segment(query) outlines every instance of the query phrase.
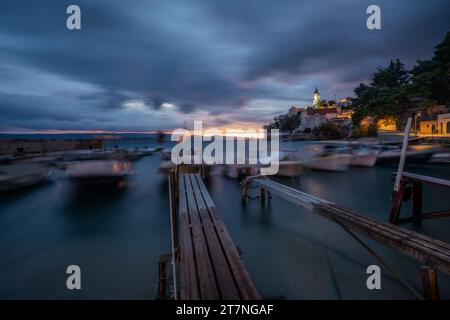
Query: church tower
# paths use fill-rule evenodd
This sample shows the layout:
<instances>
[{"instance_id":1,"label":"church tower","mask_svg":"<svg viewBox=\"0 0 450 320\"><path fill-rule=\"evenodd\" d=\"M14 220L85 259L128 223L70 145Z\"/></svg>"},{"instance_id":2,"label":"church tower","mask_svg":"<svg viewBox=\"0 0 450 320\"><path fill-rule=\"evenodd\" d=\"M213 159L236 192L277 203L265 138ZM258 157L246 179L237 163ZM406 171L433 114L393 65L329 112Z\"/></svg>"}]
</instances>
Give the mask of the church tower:
<instances>
[{"instance_id":1,"label":"church tower","mask_svg":"<svg viewBox=\"0 0 450 320\"><path fill-rule=\"evenodd\" d=\"M317 88L316 86L314 93L313 91L313 107L318 108L320 104L321 99L320 98L320 93Z\"/></svg>"}]
</instances>

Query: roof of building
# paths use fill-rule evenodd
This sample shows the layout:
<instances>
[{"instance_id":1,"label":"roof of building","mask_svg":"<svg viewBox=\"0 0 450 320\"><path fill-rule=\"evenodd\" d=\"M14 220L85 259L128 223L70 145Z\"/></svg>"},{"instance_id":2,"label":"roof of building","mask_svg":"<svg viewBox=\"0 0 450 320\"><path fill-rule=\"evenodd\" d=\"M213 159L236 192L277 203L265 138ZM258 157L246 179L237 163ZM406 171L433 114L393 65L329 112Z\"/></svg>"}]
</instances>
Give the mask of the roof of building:
<instances>
[{"instance_id":1,"label":"roof of building","mask_svg":"<svg viewBox=\"0 0 450 320\"><path fill-rule=\"evenodd\" d=\"M318 87L316 87L314 92L312 93L316 94L320 94L317 88Z\"/></svg>"},{"instance_id":2,"label":"roof of building","mask_svg":"<svg viewBox=\"0 0 450 320\"><path fill-rule=\"evenodd\" d=\"M313 115L318 114L323 115L332 113L336 113L337 115L337 109L335 108L317 108L319 109L314 108L310 108L306 110L308 115Z\"/></svg>"}]
</instances>

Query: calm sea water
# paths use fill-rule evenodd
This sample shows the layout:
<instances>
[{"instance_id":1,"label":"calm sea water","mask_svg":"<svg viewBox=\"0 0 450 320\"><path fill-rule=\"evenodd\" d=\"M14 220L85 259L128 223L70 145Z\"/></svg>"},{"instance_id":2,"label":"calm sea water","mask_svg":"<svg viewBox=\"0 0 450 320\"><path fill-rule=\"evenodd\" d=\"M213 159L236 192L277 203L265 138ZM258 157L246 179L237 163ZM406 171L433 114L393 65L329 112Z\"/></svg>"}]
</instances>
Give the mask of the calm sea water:
<instances>
[{"instance_id":1,"label":"calm sea water","mask_svg":"<svg viewBox=\"0 0 450 320\"><path fill-rule=\"evenodd\" d=\"M51 182L17 194L0 197L0 298L61 299L153 299L156 287L158 256L170 252L170 228L167 184L164 178L156 173L160 160L159 154L134 161L135 174L130 180L129 187L119 194L87 195L77 194L64 178L63 172L56 170ZM366 287L366 266L379 263L334 223L274 197L270 205L262 207L258 200L251 200L245 206L240 203L240 187L237 181L217 175L212 177L207 185L235 243L242 249L244 261L262 297L284 296L289 299L409 299L415 297L382 267L382 291L369 291ZM395 167L377 166L373 168L352 168L346 173L307 171L298 180L278 179L283 183L349 207L366 214L387 221L392 187L390 176ZM380 254L416 288L421 291L419 264L413 260L370 240L362 238ZM424 221L418 231L450 243L450 218ZM448 190L426 186L424 207L428 210L449 209ZM82 290L66 290L66 267L72 264L80 265L82 272ZM450 179L450 166L423 165L407 168L411 171ZM450 298L450 277L439 274L440 288L442 297ZM126 140L118 143L129 146L152 145L152 141ZM413 225L404 226L414 229Z\"/></svg>"}]
</instances>

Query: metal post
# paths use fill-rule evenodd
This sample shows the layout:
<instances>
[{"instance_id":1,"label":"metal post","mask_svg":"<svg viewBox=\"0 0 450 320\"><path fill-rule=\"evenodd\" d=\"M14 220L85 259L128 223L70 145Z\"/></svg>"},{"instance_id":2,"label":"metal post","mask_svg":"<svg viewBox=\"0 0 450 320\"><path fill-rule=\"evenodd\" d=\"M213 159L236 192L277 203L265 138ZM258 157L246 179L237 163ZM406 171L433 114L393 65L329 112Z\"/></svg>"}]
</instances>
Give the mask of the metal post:
<instances>
[{"instance_id":1,"label":"metal post","mask_svg":"<svg viewBox=\"0 0 450 320\"><path fill-rule=\"evenodd\" d=\"M177 285L176 262L176 253L178 249L179 244L178 244L177 209L177 205L176 194L178 187L178 183L175 172L171 171L169 175L169 197L170 215L172 248L171 260L174 284L174 299L177 300ZM165 272L165 264L164 266L164 274ZM161 264L160 266L160 273L161 271ZM165 285L165 279L164 281L164 287Z\"/></svg>"},{"instance_id":2,"label":"metal post","mask_svg":"<svg viewBox=\"0 0 450 320\"><path fill-rule=\"evenodd\" d=\"M400 188L400 184L403 174L405 161L406 159L406 154L408 143L409 135L411 128L411 118L408 118L404 134L402 147L400 160L398 169L395 182L394 189L395 192L398 192Z\"/></svg>"}]
</instances>

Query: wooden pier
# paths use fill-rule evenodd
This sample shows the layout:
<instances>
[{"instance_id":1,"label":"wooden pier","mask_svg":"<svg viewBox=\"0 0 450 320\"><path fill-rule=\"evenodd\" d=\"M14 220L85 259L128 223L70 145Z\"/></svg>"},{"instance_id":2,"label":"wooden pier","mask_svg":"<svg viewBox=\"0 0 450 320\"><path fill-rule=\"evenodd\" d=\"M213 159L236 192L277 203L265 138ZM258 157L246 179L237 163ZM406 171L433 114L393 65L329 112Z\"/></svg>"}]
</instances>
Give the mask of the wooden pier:
<instances>
[{"instance_id":1,"label":"wooden pier","mask_svg":"<svg viewBox=\"0 0 450 320\"><path fill-rule=\"evenodd\" d=\"M175 276L179 275L179 295L175 284L174 297L184 300L236 300L240 299L251 300L261 299L242 261L238 251L229 234L199 174L195 173L184 173L177 176L173 172L169 177L171 196L172 243L173 247L172 261L178 265L174 270ZM160 286L165 292L165 285Z\"/></svg>"},{"instance_id":2,"label":"wooden pier","mask_svg":"<svg viewBox=\"0 0 450 320\"><path fill-rule=\"evenodd\" d=\"M264 201L266 191L271 195L277 196L290 202L303 207L312 212L320 215L335 222L348 232L370 252L376 256L373 251L354 235L353 231L379 242L424 264L426 267L422 269L422 275L424 290L424 297L431 299L439 297L437 282L437 278L435 270L450 274L450 245L446 243L396 225L382 221L363 215L352 210L293 188L281 184L264 177L249 177L244 185L243 190L243 200L245 200L249 184L260 188L260 193L261 201Z\"/></svg>"},{"instance_id":3,"label":"wooden pier","mask_svg":"<svg viewBox=\"0 0 450 320\"><path fill-rule=\"evenodd\" d=\"M395 224L399 224L405 222L412 222L419 225L424 219L429 219L445 217L450 217L450 210L446 210L431 212L423 212L422 204L423 190L423 184L433 185L446 188L450 188L450 181L443 179L407 172L403 172L398 190L393 192L391 202L391 209L389 221ZM402 218L400 216L402 202L408 201L412 199L412 213L410 217ZM394 176L397 173L393 173Z\"/></svg>"}]
</instances>

